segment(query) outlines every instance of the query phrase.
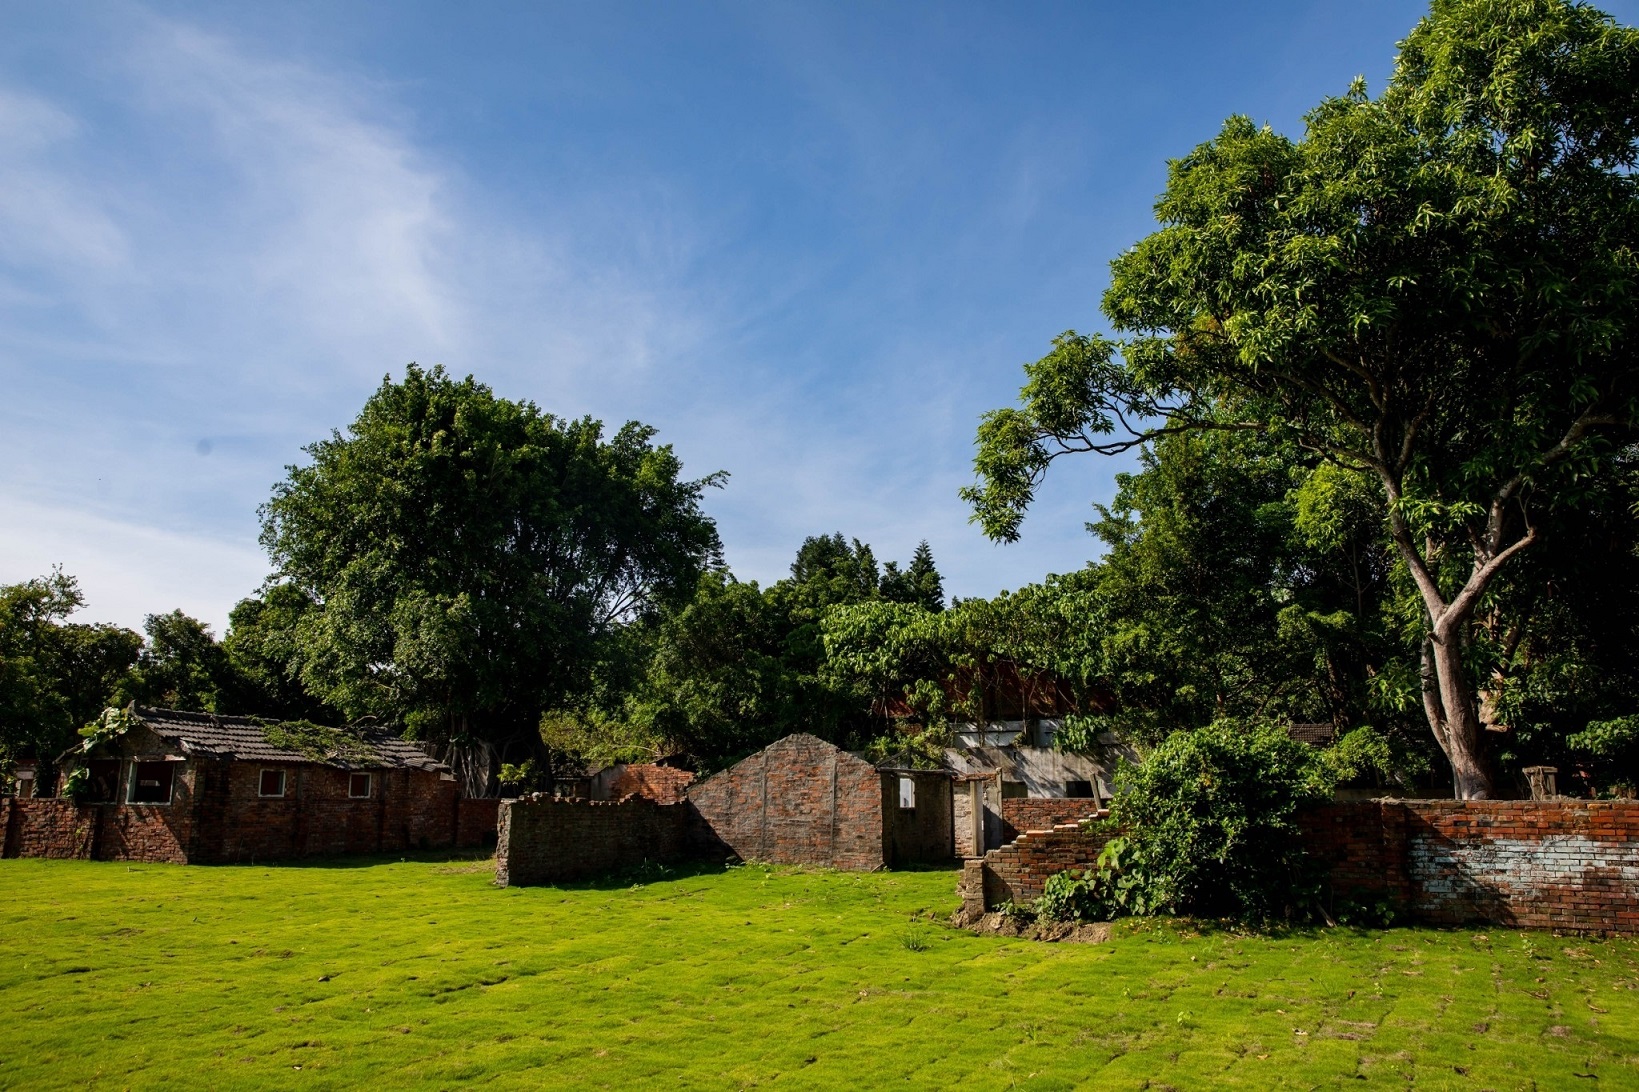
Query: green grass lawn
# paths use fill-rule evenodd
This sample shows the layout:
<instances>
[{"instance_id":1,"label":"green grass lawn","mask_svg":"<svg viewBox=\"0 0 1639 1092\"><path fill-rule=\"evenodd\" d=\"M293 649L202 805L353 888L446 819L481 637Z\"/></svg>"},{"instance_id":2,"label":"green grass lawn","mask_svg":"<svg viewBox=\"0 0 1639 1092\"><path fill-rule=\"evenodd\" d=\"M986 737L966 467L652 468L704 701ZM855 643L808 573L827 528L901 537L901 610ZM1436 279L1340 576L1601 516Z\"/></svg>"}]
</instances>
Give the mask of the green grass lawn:
<instances>
[{"instance_id":1,"label":"green grass lawn","mask_svg":"<svg viewBox=\"0 0 1639 1092\"><path fill-rule=\"evenodd\" d=\"M488 863L421 860L278 867L201 867L9 860L0 863L0 1088L144 1086L321 1088L360 1084L546 1086L1059 1088L1392 1086L1506 1088L1639 1088L1639 944L1504 931L1321 930L1274 936L1129 926L1107 945L1045 945L959 933L912 917L954 909L954 872L851 874L756 866L651 879L640 884L496 890Z\"/></svg>"}]
</instances>

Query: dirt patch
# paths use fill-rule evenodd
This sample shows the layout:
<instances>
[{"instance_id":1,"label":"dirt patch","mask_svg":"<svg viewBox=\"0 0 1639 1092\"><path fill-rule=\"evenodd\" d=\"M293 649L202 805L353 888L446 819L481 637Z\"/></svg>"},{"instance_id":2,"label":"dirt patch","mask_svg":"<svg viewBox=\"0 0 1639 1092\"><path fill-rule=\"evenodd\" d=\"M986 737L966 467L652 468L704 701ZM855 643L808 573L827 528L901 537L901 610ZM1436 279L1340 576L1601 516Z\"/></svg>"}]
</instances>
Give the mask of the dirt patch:
<instances>
[{"instance_id":1,"label":"dirt patch","mask_svg":"<svg viewBox=\"0 0 1639 1092\"><path fill-rule=\"evenodd\" d=\"M998 912L966 917L959 912L952 919L952 924L980 935L1003 936L1045 942L1084 943L1103 943L1111 938L1111 924L1106 922L1092 923L1063 922L1048 920L1021 921L1014 917Z\"/></svg>"}]
</instances>

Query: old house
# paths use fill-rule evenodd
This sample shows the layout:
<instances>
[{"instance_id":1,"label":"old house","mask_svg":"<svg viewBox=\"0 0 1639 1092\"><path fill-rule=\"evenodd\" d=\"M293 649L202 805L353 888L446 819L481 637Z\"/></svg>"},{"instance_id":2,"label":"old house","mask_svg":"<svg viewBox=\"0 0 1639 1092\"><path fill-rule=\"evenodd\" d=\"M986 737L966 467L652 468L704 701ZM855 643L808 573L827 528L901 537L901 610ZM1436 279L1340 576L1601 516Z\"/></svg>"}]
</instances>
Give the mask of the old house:
<instances>
[{"instance_id":1,"label":"old house","mask_svg":"<svg viewBox=\"0 0 1639 1092\"><path fill-rule=\"evenodd\" d=\"M78 748L63 757L58 799L8 799L3 804L4 855L210 863L482 845L493 835L496 801L464 800L449 769L406 741L378 732L355 733L239 717L134 707L110 721L114 728L95 739L89 752Z\"/></svg>"},{"instance_id":2,"label":"old house","mask_svg":"<svg viewBox=\"0 0 1639 1092\"><path fill-rule=\"evenodd\" d=\"M801 732L784 738L759 752L691 787L686 798L722 849L744 859L825 865L841 869L864 870L952 859L951 778L947 771L880 769L859 756Z\"/></svg>"}]
</instances>

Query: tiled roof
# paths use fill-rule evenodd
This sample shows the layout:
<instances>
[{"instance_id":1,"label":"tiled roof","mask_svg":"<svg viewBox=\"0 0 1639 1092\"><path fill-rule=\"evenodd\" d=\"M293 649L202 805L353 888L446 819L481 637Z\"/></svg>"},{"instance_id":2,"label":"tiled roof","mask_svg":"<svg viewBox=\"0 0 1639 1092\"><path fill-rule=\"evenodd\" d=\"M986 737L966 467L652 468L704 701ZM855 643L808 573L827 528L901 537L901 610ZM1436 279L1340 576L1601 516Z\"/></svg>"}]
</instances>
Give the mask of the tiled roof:
<instances>
[{"instance_id":1,"label":"tiled roof","mask_svg":"<svg viewBox=\"0 0 1639 1092\"><path fill-rule=\"evenodd\" d=\"M1295 723L1288 726L1287 733L1292 740L1308 744L1312 746L1321 747L1331 743L1335 737L1335 727L1329 723Z\"/></svg>"},{"instance_id":2,"label":"tiled roof","mask_svg":"<svg viewBox=\"0 0 1639 1092\"><path fill-rule=\"evenodd\" d=\"M342 768L368 769L395 768L419 769L431 772L448 772L448 768L408 742L379 731L352 732L360 742L356 752L351 747L343 754L332 753L321 758L275 745L267 739L267 730L278 722L244 717L219 716L210 713L138 708L135 715L155 734L178 747L185 755L250 761L311 762Z\"/></svg>"}]
</instances>

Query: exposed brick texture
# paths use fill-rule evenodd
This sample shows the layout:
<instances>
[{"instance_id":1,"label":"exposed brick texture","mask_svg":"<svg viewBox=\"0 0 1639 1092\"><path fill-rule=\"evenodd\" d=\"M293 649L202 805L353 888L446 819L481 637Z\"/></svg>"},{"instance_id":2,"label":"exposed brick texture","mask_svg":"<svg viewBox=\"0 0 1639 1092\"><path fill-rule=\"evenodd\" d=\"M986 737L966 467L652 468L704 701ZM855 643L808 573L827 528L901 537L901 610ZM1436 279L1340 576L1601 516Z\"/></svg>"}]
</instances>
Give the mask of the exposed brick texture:
<instances>
[{"instance_id":1,"label":"exposed brick texture","mask_svg":"<svg viewBox=\"0 0 1639 1092\"><path fill-rule=\"evenodd\" d=\"M485 845L494 830L495 801L459 801L456 784L428 771L405 769L373 770L369 797L349 798L349 771L312 763L255 763L220 760L194 760L177 764L170 804L78 804L59 798L7 802L3 855L203 863L216 863ZM285 796L262 798L258 792L263 769L282 769L285 774Z\"/></svg>"},{"instance_id":2,"label":"exposed brick texture","mask_svg":"<svg viewBox=\"0 0 1639 1092\"><path fill-rule=\"evenodd\" d=\"M654 764L633 764L621 763L599 775L594 790L594 796L599 799L618 800L628 795L634 795L662 803L674 803L682 800L687 789L694 779L694 774L686 770Z\"/></svg>"},{"instance_id":3,"label":"exposed brick texture","mask_svg":"<svg viewBox=\"0 0 1639 1092\"><path fill-rule=\"evenodd\" d=\"M1433 924L1487 924L1601 933L1639 933L1639 804L1629 802L1533 801L1384 801L1333 803L1306 813L1301 820L1306 847L1326 871L1334 897L1386 901L1411 920ZM960 888L966 912L1039 897L1046 877L1064 869L1092 867L1108 836L1059 826L1050 833L1030 833L980 859L966 861Z\"/></svg>"},{"instance_id":4,"label":"exposed brick texture","mask_svg":"<svg viewBox=\"0 0 1639 1092\"><path fill-rule=\"evenodd\" d=\"M867 870L920 861L947 861L953 856L951 777L940 771L884 771L813 736L801 734L784 738L729 769L690 786L682 803L660 803L636 794L614 801L536 797L502 803L497 854L499 884L551 882L615 870L646 860L664 861L689 856L823 865L848 870ZM914 783L914 806L900 808L901 777Z\"/></svg>"},{"instance_id":5,"label":"exposed brick texture","mask_svg":"<svg viewBox=\"0 0 1639 1092\"><path fill-rule=\"evenodd\" d=\"M1045 831L1061 825L1077 823L1098 813L1098 800L1090 798L1055 798L1013 797L1000 800L1004 839L1010 841L1029 831Z\"/></svg>"},{"instance_id":6,"label":"exposed brick texture","mask_svg":"<svg viewBox=\"0 0 1639 1092\"><path fill-rule=\"evenodd\" d=\"M1025 904L1039 897L1048 877L1068 869L1092 867L1111 835L1107 832L1086 830L1078 823L1067 823L1045 830L1033 830L980 858L966 860L959 888L965 914L972 914L1008 902Z\"/></svg>"},{"instance_id":7,"label":"exposed brick texture","mask_svg":"<svg viewBox=\"0 0 1639 1092\"><path fill-rule=\"evenodd\" d=\"M718 851L748 860L825 865L847 870L873 870L886 864L883 775L873 765L809 734L795 734L692 786L687 797L720 844Z\"/></svg>"},{"instance_id":8,"label":"exposed brick texture","mask_svg":"<svg viewBox=\"0 0 1639 1092\"><path fill-rule=\"evenodd\" d=\"M1435 924L1483 923L1601 933L1639 933L1639 804L1631 802L1533 801L1376 801L1326 805L1303 818L1310 851L1327 866L1333 890L1340 897L1388 900L1412 919Z\"/></svg>"},{"instance_id":9,"label":"exposed brick texture","mask_svg":"<svg viewBox=\"0 0 1639 1092\"><path fill-rule=\"evenodd\" d=\"M616 802L536 796L500 802L497 853L497 884L503 886L548 883L572 880L614 871L648 861L674 861L690 854L691 808L686 802L660 804L636 795Z\"/></svg>"}]
</instances>

